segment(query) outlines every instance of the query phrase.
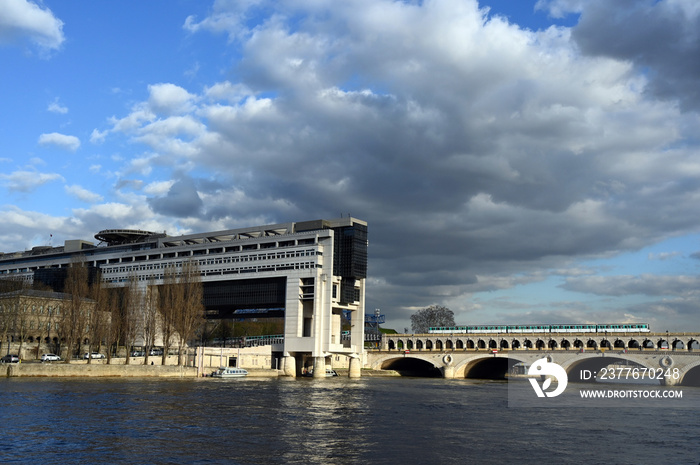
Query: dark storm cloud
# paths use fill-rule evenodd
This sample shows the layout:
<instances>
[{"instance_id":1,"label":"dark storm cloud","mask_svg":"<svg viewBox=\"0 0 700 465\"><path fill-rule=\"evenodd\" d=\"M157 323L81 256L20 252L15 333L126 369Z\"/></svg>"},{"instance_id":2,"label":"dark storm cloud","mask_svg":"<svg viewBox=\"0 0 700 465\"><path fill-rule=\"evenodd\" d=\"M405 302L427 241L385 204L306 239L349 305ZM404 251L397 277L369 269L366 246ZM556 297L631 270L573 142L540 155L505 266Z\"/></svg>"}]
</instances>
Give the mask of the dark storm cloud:
<instances>
[{"instance_id":1,"label":"dark storm cloud","mask_svg":"<svg viewBox=\"0 0 700 465\"><path fill-rule=\"evenodd\" d=\"M209 171L214 184L197 186L189 179L176 182L165 197L148 200L155 212L189 219L188 227L203 230L351 215L369 222L371 268L366 303L400 315L434 303L449 304L455 311L476 312L471 293L508 288L545 279L552 269L569 267L573 260L637 250L667 237L697 231L700 214L700 166L697 156L696 115L680 112L673 102L655 100L660 74L650 74L656 84L644 89L644 73L630 63L657 67L693 53L693 43L672 57L673 44L651 44L626 27L620 33L627 42L606 49L594 36L597 18L603 35L626 16L637 28L657 8L670 8L668 2L586 3L573 43L568 30L525 31L498 18L488 20L476 2L451 0L418 4L375 0L328 4L283 4L275 18L244 32L238 22L230 25L244 56L234 65L243 82L218 83L201 94L162 83L160 98L187 117L164 113L157 123L131 124L147 104L136 106L133 114L117 121L113 130L127 132L159 153L161 160L175 158ZM631 278L616 281L616 286L585 279L567 281L566 289L605 295L662 295L649 279L646 291ZM663 14L661 25L652 28L655 40L674 41L673 23L686 20ZM222 3L220 17L186 25L192 30L227 25ZM674 84L680 93L685 78L693 76L689 70ZM212 98L233 88L235 98ZM686 289L669 281L669 289L681 292Z\"/></svg>"},{"instance_id":2,"label":"dark storm cloud","mask_svg":"<svg viewBox=\"0 0 700 465\"><path fill-rule=\"evenodd\" d=\"M572 36L586 54L611 57L632 62L639 68L645 70L649 81L648 91L658 97L677 100L683 108L696 110L700 109L700 88L698 84L700 77L700 12L695 1L682 1L624 0L614 1L597 0L584 3L580 21L573 31Z\"/></svg>"},{"instance_id":3,"label":"dark storm cloud","mask_svg":"<svg viewBox=\"0 0 700 465\"><path fill-rule=\"evenodd\" d=\"M189 178L182 178L174 183L164 197L152 198L148 199L148 203L156 213L166 215L182 218L199 216L203 206L203 202L199 195L195 184L193 180Z\"/></svg>"}]
</instances>

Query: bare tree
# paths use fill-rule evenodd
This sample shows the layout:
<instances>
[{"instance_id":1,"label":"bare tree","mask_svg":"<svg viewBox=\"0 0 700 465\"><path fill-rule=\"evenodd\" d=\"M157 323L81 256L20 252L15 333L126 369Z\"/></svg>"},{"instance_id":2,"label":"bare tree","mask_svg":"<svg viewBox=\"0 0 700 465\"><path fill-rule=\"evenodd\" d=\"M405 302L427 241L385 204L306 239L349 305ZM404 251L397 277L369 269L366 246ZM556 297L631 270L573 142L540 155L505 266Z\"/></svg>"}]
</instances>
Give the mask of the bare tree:
<instances>
[{"instance_id":1,"label":"bare tree","mask_svg":"<svg viewBox=\"0 0 700 465\"><path fill-rule=\"evenodd\" d=\"M177 268L173 265L168 265L164 271L163 285L159 288L158 310L161 321L161 334L163 345L162 364L165 365L171 342L171 339L175 330L175 318L176 312L175 310L180 303L181 299L181 289L178 285L178 277Z\"/></svg>"},{"instance_id":2,"label":"bare tree","mask_svg":"<svg viewBox=\"0 0 700 465\"><path fill-rule=\"evenodd\" d=\"M15 301L16 301L16 310L14 313L14 334L18 337L19 341L18 353L21 358L24 343L29 334L32 317L31 312L36 310L36 306L33 302L33 299L30 299L26 289L17 293ZM23 299L23 294L27 294Z\"/></svg>"},{"instance_id":3,"label":"bare tree","mask_svg":"<svg viewBox=\"0 0 700 465\"><path fill-rule=\"evenodd\" d=\"M67 351L65 358L66 362L70 361L73 355L74 351L80 352L83 338L85 334L87 307L87 298L89 294L88 271L86 266L82 257L76 256L71 261L66 278L64 291L67 295L68 299L61 313L59 326L61 334L65 340ZM88 361L92 360L88 356Z\"/></svg>"},{"instance_id":4,"label":"bare tree","mask_svg":"<svg viewBox=\"0 0 700 465\"><path fill-rule=\"evenodd\" d=\"M415 313L410 316L413 333L427 333L430 327L451 326L455 326L454 317L454 313L447 307L436 305L432 305Z\"/></svg>"},{"instance_id":5,"label":"bare tree","mask_svg":"<svg viewBox=\"0 0 700 465\"><path fill-rule=\"evenodd\" d=\"M157 334L158 316L159 291L152 277L149 281L144 301L143 316L143 326L144 348L145 353L144 358L144 365L147 365L149 360L150 351L155 344L155 339Z\"/></svg>"},{"instance_id":6,"label":"bare tree","mask_svg":"<svg viewBox=\"0 0 700 465\"><path fill-rule=\"evenodd\" d=\"M13 278L4 278L0 280L0 294L6 295L0 307L0 329L1 333L0 348L6 343L9 345L9 338L12 333L11 329L14 327L16 309L19 304L10 293L22 289L22 283L20 280Z\"/></svg>"},{"instance_id":7,"label":"bare tree","mask_svg":"<svg viewBox=\"0 0 700 465\"><path fill-rule=\"evenodd\" d=\"M106 343L109 348L107 352L107 364L111 363L113 354L117 352L121 338L121 321L119 307L120 293L120 289L112 288L105 288L106 294L104 310L108 313L108 319L105 331L105 335Z\"/></svg>"},{"instance_id":8,"label":"bare tree","mask_svg":"<svg viewBox=\"0 0 700 465\"><path fill-rule=\"evenodd\" d=\"M190 260L183 264L178 287L182 289L178 293L180 300L180 304L177 308L177 313L174 321L178 336L178 365L184 365L184 361L183 353L187 342L191 341L198 328L201 326L204 320L203 289L201 279L201 275L197 262Z\"/></svg>"},{"instance_id":9,"label":"bare tree","mask_svg":"<svg viewBox=\"0 0 700 465\"><path fill-rule=\"evenodd\" d=\"M47 344L50 342L50 338L53 325L53 311L55 303L55 298L40 298L38 304L38 308L35 316L36 324L36 332L38 340L35 354L37 359L40 357L41 345L45 340ZM50 290L43 291L38 289L37 292L46 292L46 296L53 295Z\"/></svg>"},{"instance_id":10,"label":"bare tree","mask_svg":"<svg viewBox=\"0 0 700 465\"><path fill-rule=\"evenodd\" d=\"M88 325L87 329L88 343L88 351L90 354L93 350L97 352L101 351L103 342L107 335L110 312L110 303L108 290L102 282L101 278L98 274L91 287L90 294L94 303L88 313Z\"/></svg>"},{"instance_id":11,"label":"bare tree","mask_svg":"<svg viewBox=\"0 0 700 465\"><path fill-rule=\"evenodd\" d=\"M138 279L135 273L129 276L128 284L124 290L121 305L122 330L126 355L124 364L129 364L130 356L130 350L133 344L139 329L138 315L142 306L142 294L138 283Z\"/></svg>"}]
</instances>

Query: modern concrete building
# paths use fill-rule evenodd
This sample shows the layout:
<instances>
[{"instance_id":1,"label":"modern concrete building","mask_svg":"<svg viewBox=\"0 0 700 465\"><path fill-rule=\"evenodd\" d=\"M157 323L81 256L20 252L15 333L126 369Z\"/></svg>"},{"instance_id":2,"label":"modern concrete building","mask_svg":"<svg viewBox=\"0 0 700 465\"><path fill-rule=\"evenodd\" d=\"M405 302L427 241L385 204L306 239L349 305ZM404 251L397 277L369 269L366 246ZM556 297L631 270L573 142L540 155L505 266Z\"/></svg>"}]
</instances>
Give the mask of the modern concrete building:
<instances>
[{"instance_id":1,"label":"modern concrete building","mask_svg":"<svg viewBox=\"0 0 700 465\"><path fill-rule=\"evenodd\" d=\"M200 269L204 291L204 303L208 319L283 316L285 320L284 342L275 355L282 359L285 372L292 377L301 374L302 367L313 365L315 374L323 376L333 354L351 356L350 375L359 377L364 339L364 321L365 283L367 271L367 223L347 216L339 219L286 223L172 237L162 233L132 230L104 230L95 235L99 244L81 240L66 241L63 247L36 247L30 251L0 254L0 278L11 277L31 282L38 280L60 291L66 270L74 257L79 256L94 270L99 270L101 278L107 285L122 286L134 275L144 287L149 283L162 284L166 266L180 266L188 260L195 260ZM350 335L342 334L341 324L344 316L350 319Z\"/></svg>"}]
</instances>

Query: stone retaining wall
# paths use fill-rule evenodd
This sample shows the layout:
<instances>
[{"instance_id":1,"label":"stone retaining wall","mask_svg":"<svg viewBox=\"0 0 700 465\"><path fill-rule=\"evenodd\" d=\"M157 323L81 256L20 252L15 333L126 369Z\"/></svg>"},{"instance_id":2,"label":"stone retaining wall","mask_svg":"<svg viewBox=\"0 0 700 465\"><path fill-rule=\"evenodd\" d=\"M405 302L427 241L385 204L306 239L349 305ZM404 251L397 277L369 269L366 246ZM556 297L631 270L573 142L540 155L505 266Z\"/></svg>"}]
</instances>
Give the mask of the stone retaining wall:
<instances>
[{"instance_id":1,"label":"stone retaining wall","mask_svg":"<svg viewBox=\"0 0 700 465\"><path fill-rule=\"evenodd\" d=\"M0 365L0 376L15 377L156 377L179 378L195 378L198 370L194 367L147 365L117 365L95 364L35 363L21 363Z\"/></svg>"}]
</instances>

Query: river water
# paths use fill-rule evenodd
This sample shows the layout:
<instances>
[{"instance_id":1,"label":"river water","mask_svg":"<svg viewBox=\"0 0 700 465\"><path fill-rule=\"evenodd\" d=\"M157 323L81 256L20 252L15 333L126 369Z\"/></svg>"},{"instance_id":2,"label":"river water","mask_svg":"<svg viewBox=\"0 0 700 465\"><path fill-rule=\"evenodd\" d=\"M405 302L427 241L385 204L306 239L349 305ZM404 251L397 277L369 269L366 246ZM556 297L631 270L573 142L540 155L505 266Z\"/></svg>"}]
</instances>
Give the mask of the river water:
<instances>
[{"instance_id":1,"label":"river water","mask_svg":"<svg viewBox=\"0 0 700 465\"><path fill-rule=\"evenodd\" d=\"M346 464L599 463L604 464L635 463L698 464L700 460L700 411L686 407L656 408L509 408L507 382L421 378L373 378L349 379L342 377L329 379L250 379L222 380L96 379L0 379L0 463L98 464L107 463L132 464ZM700 388L684 388L685 405L700 405Z\"/></svg>"}]
</instances>

